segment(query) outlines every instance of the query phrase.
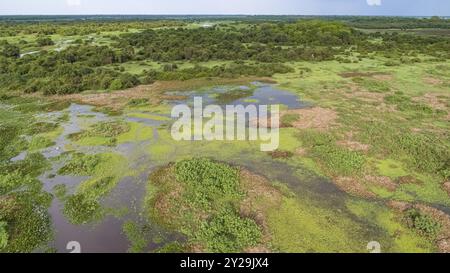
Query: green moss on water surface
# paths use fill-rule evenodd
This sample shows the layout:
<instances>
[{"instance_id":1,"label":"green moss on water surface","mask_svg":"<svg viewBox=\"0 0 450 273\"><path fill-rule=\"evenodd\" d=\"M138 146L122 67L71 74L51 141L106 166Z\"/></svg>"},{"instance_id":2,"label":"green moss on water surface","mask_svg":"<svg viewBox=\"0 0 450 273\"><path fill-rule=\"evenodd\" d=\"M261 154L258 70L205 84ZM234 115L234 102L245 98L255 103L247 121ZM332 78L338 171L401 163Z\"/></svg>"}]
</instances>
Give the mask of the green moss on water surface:
<instances>
[{"instance_id":1,"label":"green moss on water surface","mask_svg":"<svg viewBox=\"0 0 450 273\"><path fill-rule=\"evenodd\" d=\"M70 222L77 225L100 221L107 211L100 203L102 198L108 195L115 187L122 177L129 175L127 164L123 163L127 161L122 156L112 153L89 155L75 153L67 163L59 170L59 174L67 175L90 176L90 178L78 185L74 194L68 196L64 196L63 201L64 205L63 212Z\"/></svg>"}]
</instances>

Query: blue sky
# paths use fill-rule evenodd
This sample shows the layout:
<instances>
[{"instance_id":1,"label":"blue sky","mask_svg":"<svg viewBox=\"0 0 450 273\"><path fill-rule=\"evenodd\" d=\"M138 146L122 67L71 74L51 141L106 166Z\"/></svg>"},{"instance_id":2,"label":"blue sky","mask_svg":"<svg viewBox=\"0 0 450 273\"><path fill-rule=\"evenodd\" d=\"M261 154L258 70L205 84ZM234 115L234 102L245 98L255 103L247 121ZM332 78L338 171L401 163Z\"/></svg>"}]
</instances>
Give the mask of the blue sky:
<instances>
[{"instance_id":1,"label":"blue sky","mask_svg":"<svg viewBox=\"0 0 450 273\"><path fill-rule=\"evenodd\" d=\"M320 15L391 15L414 16L429 16L433 15L444 16L450 16L450 0L0 0L0 14L4 15L11 14L136 14L281 14Z\"/></svg>"}]
</instances>

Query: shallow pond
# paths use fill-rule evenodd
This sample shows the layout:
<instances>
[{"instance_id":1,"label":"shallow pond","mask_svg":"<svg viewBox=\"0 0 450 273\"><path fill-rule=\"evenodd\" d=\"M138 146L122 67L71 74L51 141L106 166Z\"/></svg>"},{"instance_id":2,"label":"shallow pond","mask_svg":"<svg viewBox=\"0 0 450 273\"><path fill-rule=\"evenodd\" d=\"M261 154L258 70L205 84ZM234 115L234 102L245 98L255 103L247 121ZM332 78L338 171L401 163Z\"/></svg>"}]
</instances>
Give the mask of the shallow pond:
<instances>
[{"instance_id":1,"label":"shallow pond","mask_svg":"<svg viewBox=\"0 0 450 273\"><path fill-rule=\"evenodd\" d=\"M96 112L89 106L74 104L64 111L39 116L44 120L54 120L65 114L69 117L62 123L63 131L55 141L55 145L41 151L53 164L52 168L40 177L46 191L53 193L55 185L65 185L68 194L73 194L82 182L90 180L89 176L76 176L58 175L58 170L66 163L65 152L74 151L90 154L111 153L118 154L124 159L122 163L129 171L121 176L119 181L111 191L100 199L101 205L110 212L95 222L78 225L72 224L63 214L64 203L55 197L50 209L55 234L50 246L61 252L71 252L65 248L70 241L80 242L82 252L128 252L131 243L123 231L123 225L130 221L141 227L145 225L148 242L145 252L155 250L167 243L176 240L183 240L182 236L167 231L156 224L149 221L143 206L148 178L154 169L167 163L193 156L203 156L245 167L272 180L287 185L297 196L315 200L315 205L328 209L341 211L346 210L345 202L349 197L331 183L299 165L273 159L250 144L241 142L225 143L174 142L166 132L171 120L167 120L168 114L151 113L151 109L128 109L122 116L112 117ZM196 91L170 92L169 95L185 95L187 100L171 101L169 104L190 103L195 96L202 96L205 104L279 104L291 109L305 107L309 105L299 100L297 96L285 91L278 90L273 86L254 82L253 86L221 87ZM85 146L72 142L68 136L86 129L96 123L118 119L137 124L153 131L153 136L147 140L128 140L113 146ZM14 159L19 161L26 153Z\"/></svg>"}]
</instances>

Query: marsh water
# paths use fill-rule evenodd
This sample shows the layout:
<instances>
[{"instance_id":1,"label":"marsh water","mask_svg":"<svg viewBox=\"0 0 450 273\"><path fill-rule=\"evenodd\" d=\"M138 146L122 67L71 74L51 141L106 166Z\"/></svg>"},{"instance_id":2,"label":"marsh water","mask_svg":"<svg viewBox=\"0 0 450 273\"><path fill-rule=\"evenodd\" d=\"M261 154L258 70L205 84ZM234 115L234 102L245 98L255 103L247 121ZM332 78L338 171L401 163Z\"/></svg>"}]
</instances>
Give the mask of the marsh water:
<instances>
[{"instance_id":1,"label":"marsh water","mask_svg":"<svg viewBox=\"0 0 450 273\"><path fill-rule=\"evenodd\" d=\"M125 112L122 116L114 117L94 111L92 106L73 104L64 111L38 116L43 120L55 120L63 115L69 115L62 125L64 132L55 140L55 145L40 152L52 162L52 168L39 177L46 191L53 193L55 185L65 185L69 194L74 192L81 183L90 177L58 175L58 171L64 164L63 156L68 148L85 154L116 153L124 157L129 168L137 171L135 175L123 177L114 189L101 200L102 206L115 213L106 214L103 218L93 223L74 225L62 214L64 203L55 197L49 210L54 228L54 239L49 245L58 252L71 252L66 248L69 242L75 241L80 243L82 252L128 252L131 243L123 231L124 222L131 221L137 225L146 227L146 231L151 238L145 251L151 251L176 240L183 240L183 236L168 231L149 220L143 208L143 201L149 176L155 168L188 156L204 156L227 162L231 164L243 166L254 172L286 185L299 196L306 196L320 206L345 211L345 201L348 197L333 184L302 167L275 160L263 153L257 153L251 149L235 147L233 143L221 144L213 149L206 148L198 149L189 143L176 146L169 144L171 150L160 154L154 154L145 147L150 146L166 145L164 137L159 134L170 122L158 118L129 116ZM300 101L297 96L285 91L279 90L273 85L254 83L251 88L246 86L232 87L218 87L206 90L172 92L168 95L184 95L186 100L166 102L174 105L178 103L190 103L196 95L204 98L204 104L280 104L291 109L308 107L308 103ZM72 143L67 136L79 132L93 124L118 119L138 123L153 129L153 137L148 140L123 143L113 147L105 146L83 146ZM225 156L219 152L231 150L235 152ZM13 159L18 160L25 158L26 152ZM154 114L155 117L162 116L168 117L168 114ZM133 114L140 111L133 109Z\"/></svg>"}]
</instances>

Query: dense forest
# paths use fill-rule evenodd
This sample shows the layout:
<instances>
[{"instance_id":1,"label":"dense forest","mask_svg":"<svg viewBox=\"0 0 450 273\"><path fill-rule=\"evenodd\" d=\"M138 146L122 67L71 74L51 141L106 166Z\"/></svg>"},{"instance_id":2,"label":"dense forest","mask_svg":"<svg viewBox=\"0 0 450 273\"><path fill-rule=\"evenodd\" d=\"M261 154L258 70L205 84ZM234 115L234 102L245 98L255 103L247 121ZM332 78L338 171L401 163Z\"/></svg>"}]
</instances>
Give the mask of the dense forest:
<instances>
[{"instance_id":1,"label":"dense forest","mask_svg":"<svg viewBox=\"0 0 450 273\"><path fill-rule=\"evenodd\" d=\"M202 77L269 76L277 73L286 73L292 71L286 61L320 61L337 60L341 62L352 62L350 56L357 55L359 59L376 54L387 58L393 66L399 61L420 61L416 54L426 54L441 59L448 59L450 55L450 38L443 36L425 36L378 32L366 33L349 26L348 22L369 25L375 25L379 28L387 27L391 20L386 20L380 25L376 19L349 19L343 22L305 19L293 22L289 21L273 22L268 21L244 24L219 24L208 27L186 27L186 22L180 20L170 21L123 21L119 22L99 21L54 23L50 22L31 23L6 21L1 23L0 37L9 37L14 34L31 35L35 38L32 42L21 39L0 39L0 84L5 91L22 91L27 93L42 92L47 95L76 93L86 90L124 89L143 83L151 83L157 80L181 80ZM138 75L133 75L120 69L117 65L133 61L151 61L160 63L163 69L149 69ZM392 19L396 25L400 21L407 25L420 26L425 23L444 27L450 21L438 18L424 19L399 19ZM107 45L95 43L94 39L79 39L77 35L106 32L102 37L110 40ZM75 37L67 47L54 49L55 42L51 39L56 35L71 36ZM196 64L194 68L179 69L173 62L188 61ZM222 64L211 67L202 67L201 63L211 61L229 61L233 64ZM24 48L38 48L36 52L22 52Z\"/></svg>"}]
</instances>

